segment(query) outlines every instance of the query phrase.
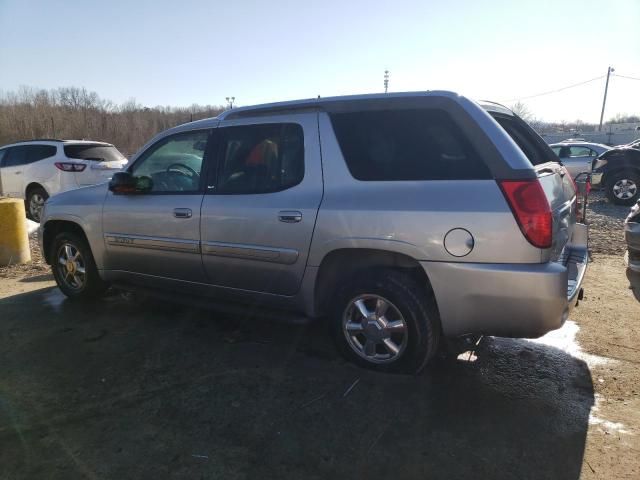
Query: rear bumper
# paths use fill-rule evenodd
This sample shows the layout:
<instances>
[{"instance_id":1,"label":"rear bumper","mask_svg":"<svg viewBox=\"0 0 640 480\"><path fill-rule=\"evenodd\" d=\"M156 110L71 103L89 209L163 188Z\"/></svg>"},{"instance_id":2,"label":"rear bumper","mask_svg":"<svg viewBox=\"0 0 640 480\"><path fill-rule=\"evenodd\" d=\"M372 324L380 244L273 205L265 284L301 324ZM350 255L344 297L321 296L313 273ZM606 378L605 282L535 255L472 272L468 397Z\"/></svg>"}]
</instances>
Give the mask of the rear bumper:
<instances>
[{"instance_id":1,"label":"rear bumper","mask_svg":"<svg viewBox=\"0 0 640 480\"><path fill-rule=\"evenodd\" d=\"M634 222L625 223L625 238L628 250L628 267L632 270L640 272L640 223Z\"/></svg>"},{"instance_id":2,"label":"rear bumper","mask_svg":"<svg viewBox=\"0 0 640 480\"><path fill-rule=\"evenodd\" d=\"M507 337L536 338L562 325L577 302L588 261L588 254L586 245L587 229L585 225L577 224L574 233L572 243L568 244L560 261L541 264L489 264L467 263L421 262L431 281L440 315L443 331L446 336L457 336L465 334L481 334Z\"/></svg>"}]
</instances>

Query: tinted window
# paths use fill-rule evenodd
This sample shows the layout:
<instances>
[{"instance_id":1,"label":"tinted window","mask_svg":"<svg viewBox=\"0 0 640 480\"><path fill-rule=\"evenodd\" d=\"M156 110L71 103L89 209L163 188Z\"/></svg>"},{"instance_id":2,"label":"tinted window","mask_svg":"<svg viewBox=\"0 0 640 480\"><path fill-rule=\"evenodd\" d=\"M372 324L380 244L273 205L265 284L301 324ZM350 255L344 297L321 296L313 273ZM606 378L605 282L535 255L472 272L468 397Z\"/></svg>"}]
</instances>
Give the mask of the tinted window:
<instances>
[{"instance_id":1,"label":"tinted window","mask_svg":"<svg viewBox=\"0 0 640 480\"><path fill-rule=\"evenodd\" d=\"M570 156L573 157L598 156L597 155L594 151L589 148L585 147L570 147Z\"/></svg>"},{"instance_id":2,"label":"tinted window","mask_svg":"<svg viewBox=\"0 0 640 480\"><path fill-rule=\"evenodd\" d=\"M490 172L479 156L473 149L460 129L445 111L434 109L374 111L332 114L331 118L336 135L349 170L356 179L368 181L470 179L485 179L492 178Z\"/></svg>"},{"instance_id":3,"label":"tinted window","mask_svg":"<svg viewBox=\"0 0 640 480\"><path fill-rule=\"evenodd\" d=\"M302 127L296 124L267 124L259 125L229 127L218 130L221 136L218 156L220 160L217 192L227 194L250 194L276 192L295 186L302 181L304 174L304 139Z\"/></svg>"},{"instance_id":4,"label":"tinted window","mask_svg":"<svg viewBox=\"0 0 640 480\"><path fill-rule=\"evenodd\" d=\"M533 165L538 165L552 161L558 163L558 158L543 140L523 121L516 117L498 114L496 113L491 113L494 118L502 127L519 147ZM561 148L558 156L562 158L564 155L563 148Z\"/></svg>"},{"instance_id":5,"label":"tinted window","mask_svg":"<svg viewBox=\"0 0 640 480\"><path fill-rule=\"evenodd\" d=\"M7 149L3 149L1 150L0 151L0 167L4 166L3 162L4 160L5 154L7 153Z\"/></svg>"},{"instance_id":6,"label":"tinted window","mask_svg":"<svg viewBox=\"0 0 640 480\"><path fill-rule=\"evenodd\" d=\"M205 151L209 135L209 131L193 131L170 136L163 139L145 151L132 168L132 173L139 177L149 177L152 181L151 192L195 192L200 190L200 179Z\"/></svg>"},{"instance_id":7,"label":"tinted window","mask_svg":"<svg viewBox=\"0 0 640 480\"><path fill-rule=\"evenodd\" d=\"M24 165L38 161L55 155L57 150L56 146L44 145L22 145L24 146L11 147L8 152L3 166L7 167Z\"/></svg>"},{"instance_id":8,"label":"tinted window","mask_svg":"<svg viewBox=\"0 0 640 480\"><path fill-rule=\"evenodd\" d=\"M99 161L120 161L126 159L114 146L78 144L75 145L65 145L64 148L65 155L69 158Z\"/></svg>"}]
</instances>

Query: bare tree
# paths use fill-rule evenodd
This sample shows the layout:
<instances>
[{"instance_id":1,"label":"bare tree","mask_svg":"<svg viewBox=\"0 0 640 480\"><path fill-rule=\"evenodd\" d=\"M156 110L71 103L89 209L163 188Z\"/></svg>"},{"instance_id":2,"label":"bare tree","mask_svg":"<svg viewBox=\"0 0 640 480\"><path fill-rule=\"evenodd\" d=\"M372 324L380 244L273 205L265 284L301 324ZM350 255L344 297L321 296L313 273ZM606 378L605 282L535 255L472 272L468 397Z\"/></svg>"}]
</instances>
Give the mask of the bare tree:
<instances>
[{"instance_id":1,"label":"bare tree","mask_svg":"<svg viewBox=\"0 0 640 480\"><path fill-rule=\"evenodd\" d=\"M184 108L161 106L150 108L142 106L132 98L120 105L100 98L96 92L89 91L85 88L66 87L50 90L35 89L30 87L20 87L16 92L0 92L0 145L33 138L52 137L71 139L82 138L105 141L113 144L126 154L132 154L156 134L173 126L193 120L216 116L224 109L220 106L194 104Z\"/></svg>"}]
</instances>

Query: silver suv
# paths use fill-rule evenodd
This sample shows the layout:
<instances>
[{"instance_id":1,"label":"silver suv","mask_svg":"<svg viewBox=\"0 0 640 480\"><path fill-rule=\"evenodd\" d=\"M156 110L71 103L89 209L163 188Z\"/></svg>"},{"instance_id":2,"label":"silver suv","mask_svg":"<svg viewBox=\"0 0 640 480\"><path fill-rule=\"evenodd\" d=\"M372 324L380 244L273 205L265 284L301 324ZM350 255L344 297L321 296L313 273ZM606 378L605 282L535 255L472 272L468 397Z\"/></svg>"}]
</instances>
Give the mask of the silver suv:
<instances>
[{"instance_id":1,"label":"silver suv","mask_svg":"<svg viewBox=\"0 0 640 480\"><path fill-rule=\"evenodd\" d=\"M169 297L215 300L216 304L248 306L284 316L293 314L327 319L341 353L359 364L380 370L418 371L435 353L442 338L476 334L534 338L561 326L579 297L587 260L587 227L576 222L575 185L550 148L530 127L505 107L488 103L481 105L449 91L340 97L279 103L230 110L215 118L181 125L158 135L135 155L127 171L115 174L110 183L60 194L46 204L40 231L41 247L61 290L71 298L95 296L112 284L119 287L150 289Z\"/></svg>"}]
</instances>

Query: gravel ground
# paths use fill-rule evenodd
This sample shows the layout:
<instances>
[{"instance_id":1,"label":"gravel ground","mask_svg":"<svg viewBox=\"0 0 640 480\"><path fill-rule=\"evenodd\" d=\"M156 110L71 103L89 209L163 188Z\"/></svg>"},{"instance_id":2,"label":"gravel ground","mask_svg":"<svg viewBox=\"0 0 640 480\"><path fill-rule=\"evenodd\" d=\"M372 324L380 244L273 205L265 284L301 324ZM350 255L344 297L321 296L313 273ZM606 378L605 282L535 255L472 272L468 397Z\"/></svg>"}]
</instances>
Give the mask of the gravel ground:
<instances>
[{"instance_id":1,"label":"gravel ground","mask_svg":"<svg viewBox=\"0 0 640 480\"><path fill-rule=\"evenodd\" d=\"M626 250L626 246L624 238L623 222L629 212L630 207L614 205L607 200L603 192L599 191L594 191L590 193L587 211L587 221L590 226L590 249L592 254L607 254L614 255L623 254Z\"/></svg>"}]
</instances>

